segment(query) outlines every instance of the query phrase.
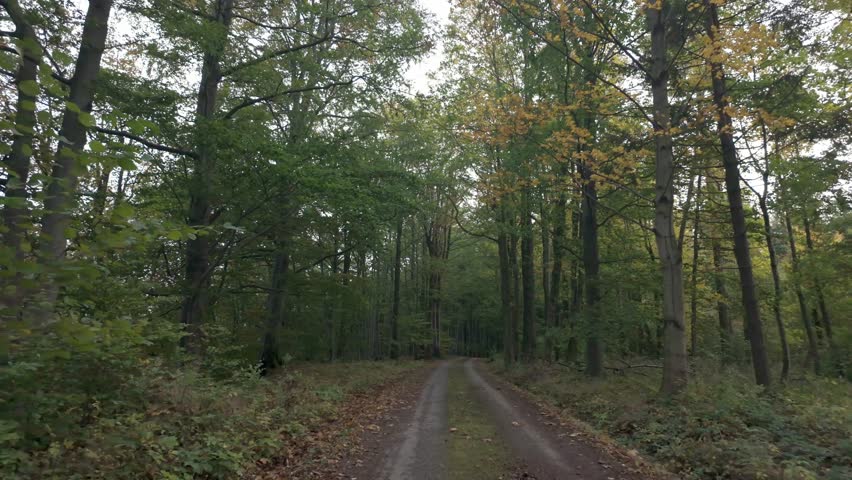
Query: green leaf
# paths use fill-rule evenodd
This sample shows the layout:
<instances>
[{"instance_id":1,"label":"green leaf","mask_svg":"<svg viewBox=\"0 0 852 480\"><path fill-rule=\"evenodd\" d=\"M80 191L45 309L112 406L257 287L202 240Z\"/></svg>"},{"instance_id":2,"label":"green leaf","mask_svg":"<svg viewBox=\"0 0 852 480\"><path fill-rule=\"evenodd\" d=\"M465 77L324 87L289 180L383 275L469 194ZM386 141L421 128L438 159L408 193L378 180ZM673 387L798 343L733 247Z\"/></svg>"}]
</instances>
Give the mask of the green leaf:
<instances>
[{"instance_id":1,"label":"green leaf","mask_svg":"<svg viewBox=\"0 0 852 480\"><path fill-rule=\"evenodd\" d=\"M136 165L132 158L128 157L120 157L117 159L117 163L122 169L130 171L136 170Z\"/></svg>"},{"instance_id":2,"label":"green leaf","mask_svg":"<svg viewBox=\"0 0 852 480\"><path fill-rule=\"evenodd\" d=\"M133 207L127 203L120 203L113 208L113 214L118 217L126 219L133 215L134 211Z\"/></svg>"},{"instance_id":3,"label":"green leaf","mask_svg":"<svg viewBox=\"0 0 852 480\"><path fill-rule=\"evenodd\" d=\"M36 110L36 106L35 102L28 100L24 100L20 102L20 105L23 110L31 111L35 111Z\"/></svg>"},{"instance_id":4,"label":"green leaf","mask_svg":"<svg viewBox=\"0 0 852 480\"><path fill-rule=\"evenodd\" d=\"M66 101L65 105L67 110L71 111L78 114L82 112L81 108L74 103L70 101Z\"/></svg>"},{"instance_id":5,"label":"green leaf","mask_svg":"<svg viewBox=\"0 0 852 480\"><path fill-rule=\"evenodd\" d=\"M178 446L179 443L177 437L173 436L163 436L159 438L156 442L167 449L172 449Z\"/></svg>"},{"instance_id":6,"label":"green leaf","mask_svg":"<svg viewBox=\"0 0 852 480\"><path fill-rule=\"evenodd\" d=\"M73 58L69 55L59 50L52 52L54 60L63 64L70 64L73 62Z\"/></svg>"},{"instance_id":7,"label":"green leaf","mask_svg":"<svg viewBox=\"0 0 852 480\"><path fill-rule=\"evenodd\" d=\"M96 124L94 117L90 113L84 112L79 112L78 115L78 121L84 126L88 128L94 127Z\"/></svg>"},{"instance_id":8,"label":"green leaf","mask_svg":"<svg viewBox=\"0 0 852 480\"><path fill-rule=\"evenodd\" d=\"M100 141L94 140L88 143L88 145L92 152L97 153L102 153L107 150L105 146Z\"/></svg>"},{"instance_id":9,"label":"green leaf","mask_svg":"<svg viewBox=\"0 0 852 480\"><path fill-rule=\"evenodd\" d=\"M38 83L34 80L26 80L18 84L18 89L26 95L33 97L37 96L39 92L39 88Z\"/></svg>"},{"instance_id":10,"label":"green leaf","mask_svg":"<svg viewBox=\"0 0 852 480\"><path fill-rule=\"evenodd\" d=\"M138 135L146 133L146 122L139 120L131 120L126 122L127 125L131 132Z\"/></svg>"}]
</instances>

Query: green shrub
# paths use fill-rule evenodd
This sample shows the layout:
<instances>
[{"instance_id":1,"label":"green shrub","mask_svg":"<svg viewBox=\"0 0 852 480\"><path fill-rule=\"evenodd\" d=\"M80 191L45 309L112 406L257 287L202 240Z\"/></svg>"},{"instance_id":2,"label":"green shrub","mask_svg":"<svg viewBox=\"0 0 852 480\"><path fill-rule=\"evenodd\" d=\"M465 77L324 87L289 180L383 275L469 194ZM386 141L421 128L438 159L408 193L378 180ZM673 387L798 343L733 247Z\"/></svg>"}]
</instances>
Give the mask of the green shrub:
<instances>
[{"instance_id":1,"label":"green shrub","mask_svg":"<svg viewBox=\"0 0 852 480\"><path fill-rule=\"evenodd\" d=\"M237 360L241 353L226 348L215 331L207 335L211 345L203 361L191 363L177 354L174 347L182 333L170 325L123 321L101 323L79 320L64 320L40 335L18 336L8 364L0 367L0 466L0 479L106 479L129 478L184 479L235 479L263 458L269 459L281 452L284 444L306 434L314 426L334 416L338 404L354 389L367 388L413 366L413 362L378 366L365 363L300 368L262 379L256 367Z\"/></svg>"},{"instance_id":2,"label":"green shrub","mask_svg":"<svg viewBox=\"0 0 852 480\"><path fill-rule=\"evenodd\" d=\"M565 367L543 366L502 372L509 379L611 436L629 448L635 448L688 479L776 479L851 478L852 472L852 385L842 380L811 378L769 392L754 385L748 373L735 370L721 370L714 364L696 368L686 395L674 400L660 398L657 394L659 374L646 371L611 376L605 381L592 381Z\"/></svg>"}]
</instances>

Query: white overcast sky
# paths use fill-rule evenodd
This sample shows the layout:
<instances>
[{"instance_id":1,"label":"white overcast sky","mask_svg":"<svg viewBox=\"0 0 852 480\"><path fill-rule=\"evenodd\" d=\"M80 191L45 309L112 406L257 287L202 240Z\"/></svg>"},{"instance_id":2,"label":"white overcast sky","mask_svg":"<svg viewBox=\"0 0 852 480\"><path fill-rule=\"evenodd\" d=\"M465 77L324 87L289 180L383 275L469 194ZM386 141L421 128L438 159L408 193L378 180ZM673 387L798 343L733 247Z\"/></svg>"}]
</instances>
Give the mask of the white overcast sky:
<instances>
[{"instance_id":1,"label":"white overcast sky","mask_svg":"<svg viewBox=\"0 0 852 480\"><path fill-rule=\"evenodd\" d=\"M443 47L440 35L441 31L448 23L450 8L450 0L417 0L434 17L430 20L439 27L438 35L435 39L435 43L431 52L420 61L412 65L406 73L405 77L411 83L412 93L428 93L430 88L429 74L437 71L443 58Z\"/></svg>"}]
</instances>

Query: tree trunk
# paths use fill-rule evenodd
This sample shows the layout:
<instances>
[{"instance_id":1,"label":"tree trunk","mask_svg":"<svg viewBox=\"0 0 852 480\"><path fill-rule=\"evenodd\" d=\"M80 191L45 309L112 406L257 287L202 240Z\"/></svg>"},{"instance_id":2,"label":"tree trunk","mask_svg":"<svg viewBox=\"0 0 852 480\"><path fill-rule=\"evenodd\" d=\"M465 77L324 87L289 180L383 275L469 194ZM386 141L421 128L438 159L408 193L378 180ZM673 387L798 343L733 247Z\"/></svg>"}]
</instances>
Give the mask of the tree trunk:
<instances>
[{"instance_id":1,"label":"tree trunk","mask_svg":"<svg viewBox=\"0 0 852 480\"><path fill-rule=\"evenodd\" d=\"M15 74L14 81L17 91L17 99L15 109L15 134L9 154L3 161L8 177L3 194L2 224L5 228L2 245L7 249L12 261L6 266L15 274L10 278L4 279L0 284L0 318L16 318L19 314L19 309L25 293L21 284L22 276L19 269L29 250L26 237L26 225L31 222L29 215L27 187L30 171L30 161L36 124L35 105L38 93L38 68L42 61L43 52L35 31L27 20L24 12L16 0L9 0L0 2L15 25L14 37L20 40L21 62Z\"/></svg>"},{"instance_id":2,"label":"tree trunk","mask_svg":"<svg viewBox=\"0 0 852 480\"><path fill-rule=\"evenodd\" d=\"M428 318L431 329L431 357L441 357L441 314L442 274L448 257L451 232L451 228L445 220L443 213L439 213L431 223L427 231L425 242L430 255L429 270L428 299Z\"/></svg>"},{"instance_id":3,"label":"tree trunk","mask_svg":"<svg viewBox=\"0 0 852 480\"><path fill-rule=\"evenodd\" d=\"M587 320L588 335L586 341L586 374L593 377L599 377L603 375L603 348L601 326L601 321L598 304L600 299L599 282L599 274L600 264L598 238L596 182L592 179L591 169L585 164L582 168L583 189L582 206L582 232L585 297L586 302L585 309L588 315Z\"/></svg>"},{"instance_id":4,"label":"tree trunk","mask_svg":"<svg viewBox=\"0 0 852 480\"><path fill-rule=\"evenodd\" d=\"M577 318L576 314L581 311L582 305L583 290L584 280L583 271L580 267L580 261L572 257L569 262L570 268L570 290L571 298L569 306L568 304L569 320L568 327L570 332L565 354L565 359L570 362L576 361L579 353L579 344L577 327ZM578 213L576 208L571 208L571 236L573 241L577 244L581 243L582 235L582 218ZM560 304L560 312L564 311L565 305ZM582 185L577 189L582 197ZM556 356L558 360L559 352L557 349ZM560 321L563 314L560 313Z\"/></svg>"},{"instance_id":5,"label":"tree trunk","mask_svg":"<svg viewBox=\"0 0 852 480\"><path fill-rule=\"evenodd\" d=\"M196 110L196 136L197 152L192 169L189 192L190 200L187 223L190 227L204 229L211 224L211 186L216 157L216 136L208 129L215 120L217 98L222 77L221 60L229 32L232 16L233 0L217 0L213 14L216 22L222 26L222 41L207 43L213 47L204 52ZM207 316L209 283L211 271L210 260L210 236L208 231L196 235L187 242L186 251L186 266L184 284L185 290L181 313L181 323L186 326L187 335L182 338L182 346L191 353L200 353L202 334L202 328Z\"/></svg>"},{"instance_id":6,"label":"tree trunk","mask_svg":"<svg viewBox=\"0 0 852 480\"><path fill-rule=\"evenodd\" d=\"M699 239L700 235L700 196L701 192L702 176L699 174L696 187L694 214L692 263L691 268L691 298L690 302L691 318L690 340L691 346L691 352L694 356L697 351L697 298L699 249L700 245Z\"/></svg>"},{"instance_id":7,"label":"tree trunk","mask_svg":"<svg viewBox=\"0 0 852 480\"><path fill-rule=\"evenodd\" d=\"M394 272L393 282L394 280L391 319L391 342L390 355L393 360L399 358L399 325L400 303L401 271L402 242L403 220L402 216L397 220L395 239Z\"/></svg>"},{"instance_id":8,"label":"tree trunk","mask_svg":"<svg viewBox=\"0 0 852 480\"><path fill-rule=\"evenodd\" d=\"M566 218L567 194L560 188L560 192L555 203L553 211L554 230L552 240L552 265L550 275L550 286L549 303L545 313L547 318L546 323L550 326L555 328L561 326L561 292L563 269L563 264L566 236ZM553 346L548 350L548 355L554 355Z\"/></svg>"},{"instance_id":9,"label":"tree trunk","mask_svg":"<svg viewBox=\"0 0 852 480\"><path fill-rule=\"evenodd\" d=\"M518 235L513 232L509 236L509 261L511 266L512 276L512 320L513 338L515 343L513 346L513 352L515 357L515 361L519 360L520 348L518 332L518 327L521 321L522 300L521 293L521 284L520 271L517 253L519 240ZM512 221L513 231L515 227Z\"/></svg>"},{"instance_id":10,"label":"tree trunk","mask_svg":"<svg viewBox=\"0 0 852 480\"><path fill-rule=\"evenodd\" d=\"M766 125L762 123L761 127L763 151L765 166L762 172L763 190L759 197L759 202L764 228L764 235L770 260L770 265L773 281L773 297L772 306L781 345L782 363L781 382L788 380L790 365L790 352L786 332L781 313L781 303L783 294L772 230L769 210L767 202L770 174L770 162L768 146L768 138Z\"/></svg>"},{"instance_id":11,"label":"tree trunk","mask_svg":"<svg viewBox=\"0 0 852 480\"><path fill-rule=\"evenodd\" d=\"M54 267L64 259L71 213L76 203L76 193L80 169L79 158L86 144L88 126L84 117L91 113L96 81L99 74L113 0L90 0L83 27L80 49L75 65L75 70L70 82L69 105L64 109L59 136L63 140L59 142L44 203L45 213L42 222L40 253L42 262ZM42 287L42 295L36 316L43 320L52 316L60 286L51 278L47 278Z\"/></svg>"},{"instance_id":12,"label":"tree trunk","mask_svg":"<svg viewBox=\"0 0 852 480\"><path fill-rule=\"evenodd\" d=\"M666 19L663 14L661 0L660 9L650 8L646 10L651 34L651 52L652 62L650 79L653 101L653 122L655 142L655 209L654 232L663 274L663 317L664 329L663 352L663 376L661 390L666 395L678 393L686 387L688 376L684 313L683 269L681 253L674 231L674 192L673 185L675 169L670 128L670 107L668 93L669 68L667 58Z\"/></svg>"},{"instance_id":13,"label":"tree trunk","mask_svg":"<svg viewBox=\"0 0 852 480\"><path fill-rule=\"evenodd\" d=\"M541 232L542 260L542 289L544 304L544 323L546 334L545 354L546 358L550 358L552 353L552 341L550 340L552 333L550 330L553 327L551 313L553 307L551 293L552 259L550 227L551 220L547 208L547 200L543 191L540 200L541 212L540 210L541 220L540 224Z\"/></svg>"},{"instance_id":14,"label":"tree trunk","mask_svg":"<svg viewBox=\"0 0 852 480\"><path fill-rule=\"evenodd\" d=\"M801 275L794 233L789 213L785 212L785 222L788 238L792 263L794 284L802 321L805 330L808 343L808 357L814 361L814 370L817 375L821 375L821 363L817 340L813 325L809 316L807 305L801 285Z\"/></svg>"},{"instance_id":15,"label":"tree trunk","mask_svg":"<svg viewBox=\"0 0 852 480\"><path fill-rule=\"evenodd\" d=\"M523 197L522 206L522 228L521 251L523 306L522 328L523 334L523 345L522 350L524 359L527 363L534 359L536 342L535 323L535 277L534 254L534 243L531 216L530 188L526 187L522 193Z\"/></svg>"},{"instance_id":16,"label":"tree trunk","mask_svg":"<svg viewBox=\"0 0 852 480\"><path fill-rule=\"evenodd\" d=\"M734 249L739 271L743 303L746 317L746 330L751 349L751 353L756 383L765 386L771 384L771 379L757 293L755 284L740 183L740 175L736 149L733 137L733 127L731 118L728 112L729 103L723 66L711 59L710 63L713 89L713 96L718 118L717 127L721 145L727 195L729 203L734 236ZM718 8L709 0L705 0L707 11L707 32L711 42L716 42L716 36L719 29Z\"/></svg>"},{"instance_id":17,"label":"tree trunk","mask_svg":"<svg viewBox=\"0 0 852 480\"><path fill-rule=\"evenodd\" d=\"M774 291L772 306L781 345L782 363L781 382L786 381L789 375L790 361L790 353L785 328L782 317L781 310L781 301L783 293L781 283L776 253L771 228L771 224L768 207L766 201L766 191L759 201L764 227L764 235L769 255ZM764 176L764 184L768 181L767 176Z\"/></svg>"},{"instance_id":18,"label":"tree trunk","mask_svg":"<svg viewBox=\"0 0 852 480\"><path fill-rule=\"evenodd\" d=\"M819 309L821 316L823 328L830 348L833 347L833 336L831 319L824 296L822 283L816 272L813 276ZM806 237L806 245L808 252L812 252L814 249L812 235L811 224L807 214L804 218L804 222Z\"/></svg>"},{"instance_id":19,"label":"tree trunk","mask_svg":"<svg viewBox=\"0 0 852 480\"><path fill-rule=\"evenodd\" d=\"M515 331L513 325L513 314L514 310L509 249L508 221L506 212L505 199L502 199L498 209L498 247L501 302L501 312L503 327L503 335L504 365L507 369L514 364L515 354L514 350L515 340Z\"/></svg>"},{"instance_id":20,"label":"tree trunk","mask_svg":"<svg viewBox=\"0 0 852 480\"><path fill-rule=\"evenodd\" d=\"M267 316L261 356L261 370L264 374L276 368L282 364L278 340L278 334L280 327L284 324L286 312L286 281L289 264L289 256L283 246L279 245L274 257L271 278L270 289L267 299Z\"/></svg>"},{"instance_id":21,"label":"tree trunk","mask_svg":"<svg viewBox=\"0 0 852 480\"><path fill-rule=\"evenodd\" d=\"M734 335L732 322L729 315L728 296L724 274L724 260L722 256L722 250L720 240L714 239L713 244L714 282L716 293L718 296L717 305L719 325L721 349L721 354L723 363L727 363L733 360Z\"/></svg>"}]
</instances>

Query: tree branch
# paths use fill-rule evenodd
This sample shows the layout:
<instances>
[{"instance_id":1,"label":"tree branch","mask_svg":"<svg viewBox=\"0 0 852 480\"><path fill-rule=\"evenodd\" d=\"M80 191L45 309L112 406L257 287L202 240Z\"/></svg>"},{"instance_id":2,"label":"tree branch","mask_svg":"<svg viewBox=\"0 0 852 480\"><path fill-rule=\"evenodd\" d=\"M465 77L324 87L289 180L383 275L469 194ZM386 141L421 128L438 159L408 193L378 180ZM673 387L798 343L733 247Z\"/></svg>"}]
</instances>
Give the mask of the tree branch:
<instances>
[{"instance_id":1,"label":"tree branch","mask_svg":"<svg viewBox=\"0 0 852 480\"><path fill-rule=\"evenodd\" d=\"M197 153L196 152L179 148L158 144L137 135L127 132L95 126L93 130L104 134L116 136L135 141L149 148L156 150L192 158L197 158Z\"/></svg>"}]
</instances>

